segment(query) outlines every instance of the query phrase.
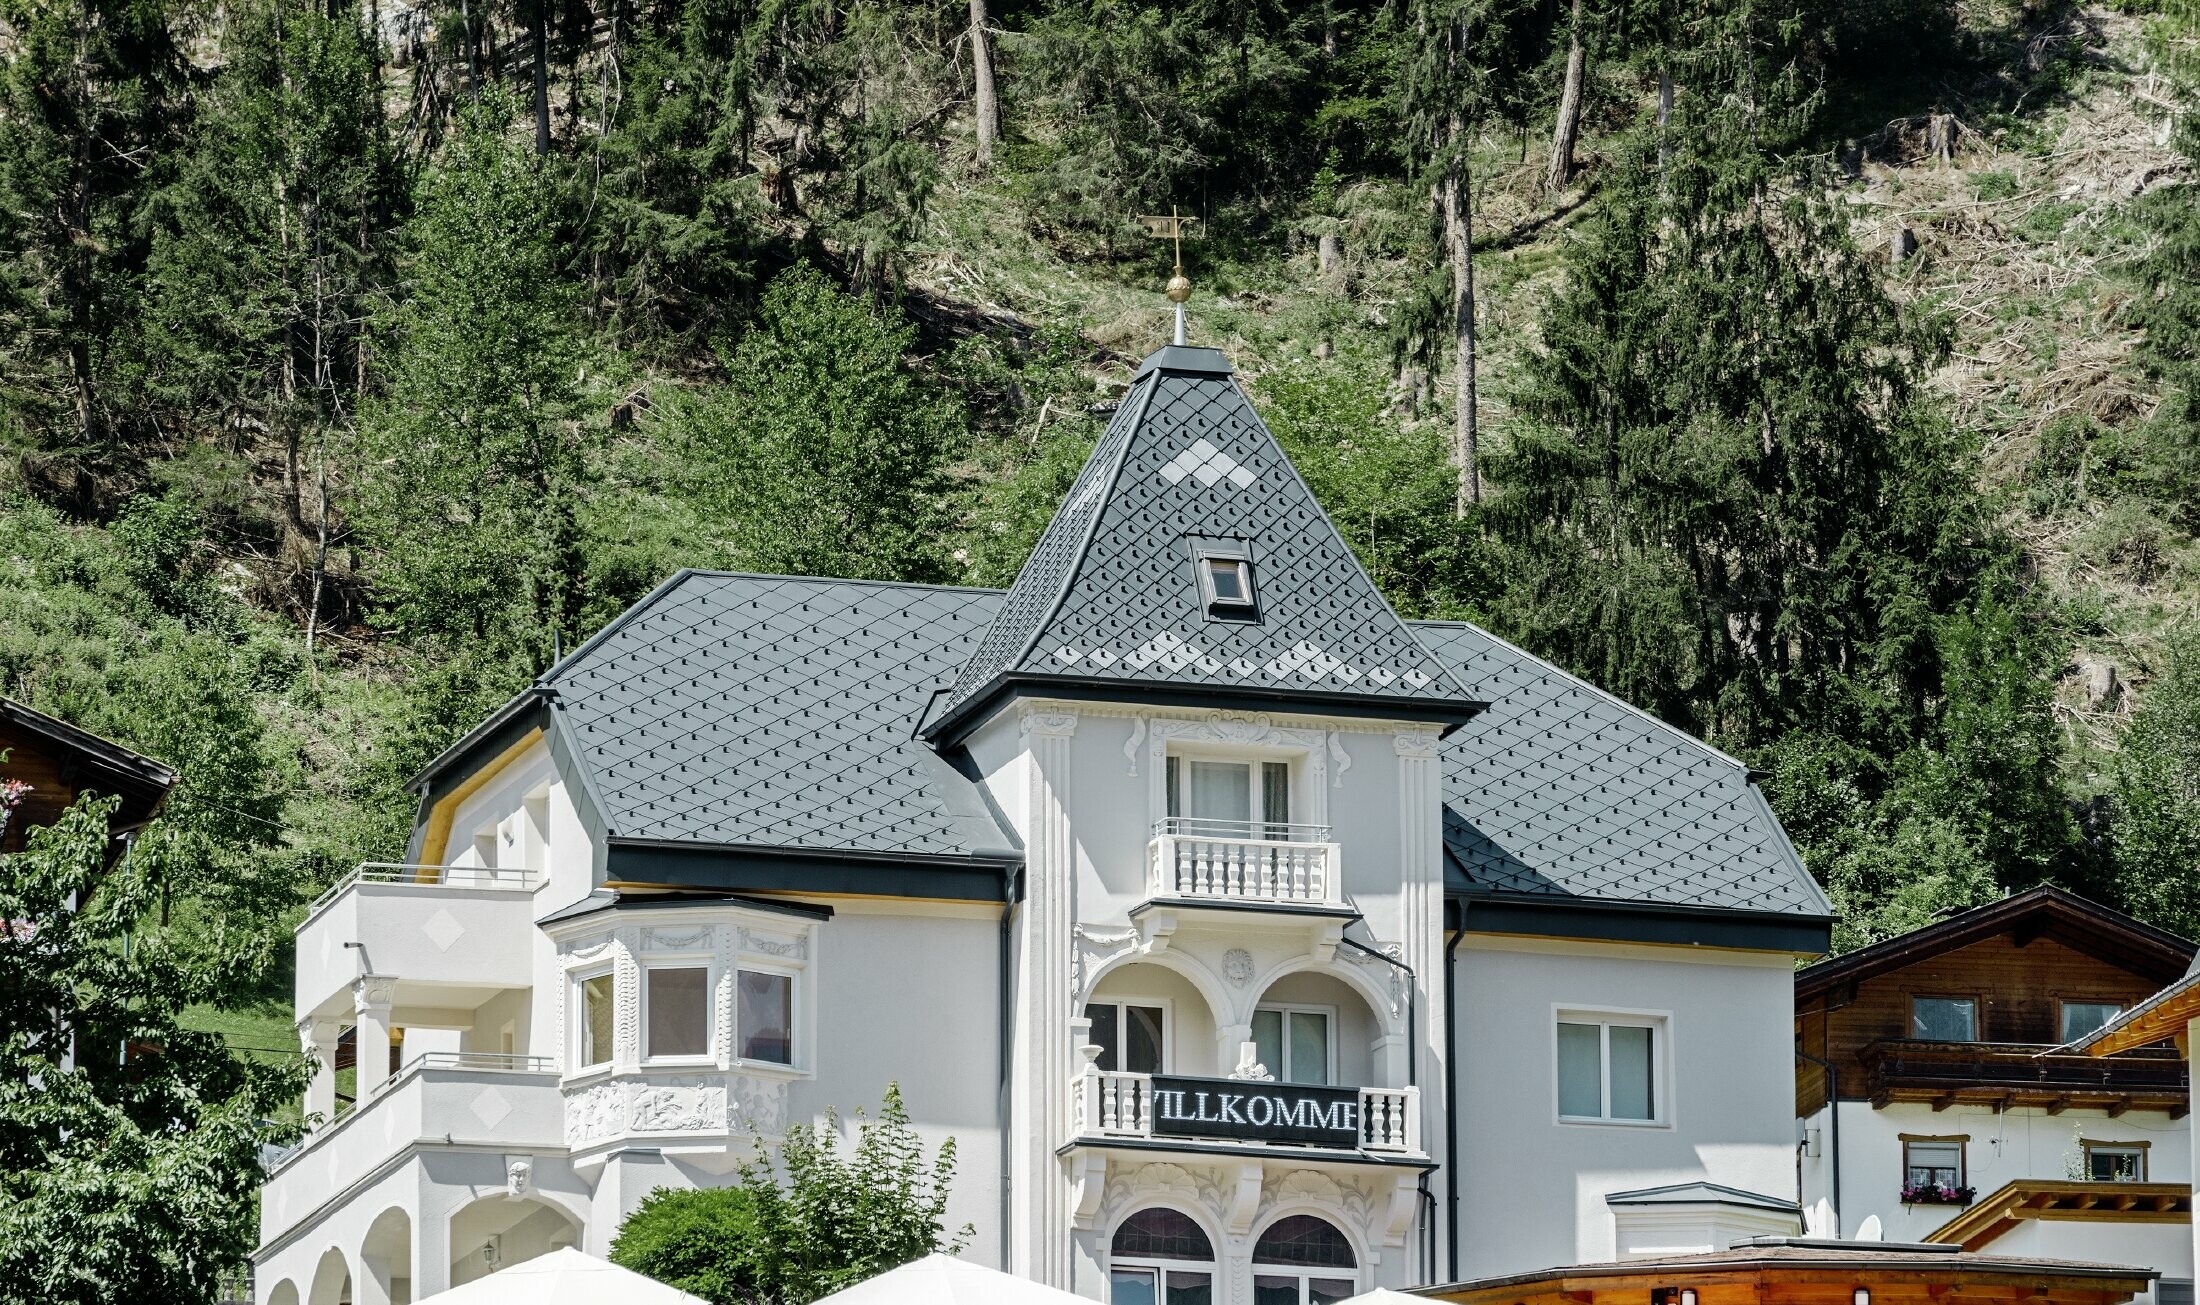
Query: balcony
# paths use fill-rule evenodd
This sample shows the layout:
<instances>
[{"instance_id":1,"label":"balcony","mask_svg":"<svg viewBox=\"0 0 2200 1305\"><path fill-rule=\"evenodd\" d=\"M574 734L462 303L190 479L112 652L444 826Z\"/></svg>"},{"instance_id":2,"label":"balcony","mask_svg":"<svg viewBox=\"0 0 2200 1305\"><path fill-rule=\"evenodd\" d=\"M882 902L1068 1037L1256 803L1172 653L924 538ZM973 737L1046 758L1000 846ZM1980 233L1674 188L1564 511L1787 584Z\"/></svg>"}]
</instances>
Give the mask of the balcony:
<instances>
[{"instance_id":1,"label":"balcony","mask_svg":"<svg viewBox=\"0 0 2200 1305\"><path fill-rule=\"evenodd\" d=\"M558 1075L548 1058L439 1051L416 1056L351 1111L311 1132L295 1149L272 1162L262 1196L262 1243L312 1217L318 1209L413 1145L538 1151L563 1148L563 1104Z\"/></svg>"},{"instance_id":2,"label":"balcony","mask_svg":"<svg viewBox=\"0 0 2200 1305\"><path fill-rule=\"evenodd\" d=\"M404 1001L431 998L426 1004L471 1007L482 994L532 985L533 893L541 878L526 870L366 863L317 897L297 931L296 1011L302 1016L350 1011L349 985L362 974L393 975L435 990L405 994Z\"/></svg>"},{"instance_id":3,"label":"balcony","mask_svg":"<svg viewBox=\"0 0 2200 1305\"><path fill-rule=\"evenodd\" d=\"M1219 1140L1225 1146L1278 1144L1399 1155L1420 1152L1420 1108L1418 1088L1320 1088L1255 1080L1205 1079L1090 1069L1072 1080L1072 1128L1081 1141L1175 1138Z\"/></svg>"},{"instance_id":4,"label":"balcony","mask_svg":"<svg viewBox=\"0 0 2200 1305\"><path fill-rule=\"evenodd\" d=\"M2185 1114L2190 1103L2186 1062L2170 1048L2146 1048L2109 1057L2052 1054L2048 1044L1955 1042L1891 1039L1870 1044L1861 1055L1874 1108L1897 1102L1926 1102L1938 1111L1955 1104L2037 1107L2056 1115L2069 1108L2102 1109L2112 1117L2133 1109L2167 1111L2174 1119Z\"/></svg>"},{"instance_id":5,"label":"balcony","mask_svg":"<svg viewBox=\"0 0 2200 1305\"><path fill-rule=\"evenodd\" d=\"M1273 905L1331 908L1342 906L1338 848L1326 826L1169 817L1156 826L1149 847L1149 893L1152 898L1225 905Z\"/></svg>"}]
</instances>

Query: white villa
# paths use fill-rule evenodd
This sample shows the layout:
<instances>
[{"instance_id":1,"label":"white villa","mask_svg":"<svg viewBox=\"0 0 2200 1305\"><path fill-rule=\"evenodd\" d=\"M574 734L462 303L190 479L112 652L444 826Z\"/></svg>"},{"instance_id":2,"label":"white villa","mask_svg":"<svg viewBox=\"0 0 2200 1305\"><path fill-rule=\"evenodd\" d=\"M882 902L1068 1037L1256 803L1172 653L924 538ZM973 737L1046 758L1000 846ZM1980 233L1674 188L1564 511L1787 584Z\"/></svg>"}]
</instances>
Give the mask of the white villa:
<instances>
[{"instance_id":1,"label":"white villa","mask_svg":"<svg viewBox=\"0 0 2200 1305\"><path fill-rule=\"evenodd\" d=\"M1468 624L1403 622L1376 591L1213 349L1167 346L1145 361L1060 511L1010 591L683 571L551 669L421 774L408 864L363 867L318 900L297 932L296 1019L319 1069L306 1103L318 1126L267 1174L255 1281L261 1305L405 1303L564 1245L604 1255L622 1220L654 1188L715 1185L795 1122L876 1105L891 1080L926 1138L960 1146L949 1224L976 1226L967 1257L1102 1301L1312 1305L1363 1291L1605 1259L1721 1249L1740 1236L1799 1233L1793 1026L1796 960L1826 950L1830 911L1741 764ZM356 1063L356 1100L339 1110L338 1058Z\"/></svg>"}]
</instances>

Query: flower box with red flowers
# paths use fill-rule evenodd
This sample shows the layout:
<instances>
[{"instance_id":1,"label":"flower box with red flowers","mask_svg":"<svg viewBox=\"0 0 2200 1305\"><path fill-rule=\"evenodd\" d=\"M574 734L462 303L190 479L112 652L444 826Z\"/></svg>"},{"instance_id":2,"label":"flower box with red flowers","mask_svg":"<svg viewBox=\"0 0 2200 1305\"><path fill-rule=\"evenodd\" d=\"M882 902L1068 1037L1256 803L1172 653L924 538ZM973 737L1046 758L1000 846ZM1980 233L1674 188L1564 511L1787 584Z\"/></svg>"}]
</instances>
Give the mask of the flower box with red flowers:
<instances>
[{"instance_id":1,"label":"flower box with red flowers","mask_svg":"<svg viewBox=\"0 0 2200 1305\"><path fill-rule=\"evenodd\" d=\"M1930 1184L1910 1184L1903 1187L1901 1193L1901 1202L1906 1205L1920 1204L1937 1205L1969 1205L1975 1196L1975 1189L1967 1186L1959 1187Z\"/></svg>"}]
</instances>

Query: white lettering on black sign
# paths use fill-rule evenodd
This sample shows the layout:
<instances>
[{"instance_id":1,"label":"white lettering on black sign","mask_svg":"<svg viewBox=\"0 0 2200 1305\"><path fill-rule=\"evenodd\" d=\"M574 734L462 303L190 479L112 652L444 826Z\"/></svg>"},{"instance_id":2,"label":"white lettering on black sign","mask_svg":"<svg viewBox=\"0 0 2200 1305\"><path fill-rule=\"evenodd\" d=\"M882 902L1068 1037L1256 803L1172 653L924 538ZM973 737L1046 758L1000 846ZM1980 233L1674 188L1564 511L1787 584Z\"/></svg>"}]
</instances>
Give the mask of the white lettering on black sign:
<instances>
[{"instance_id":1,"label":"white lettering on black sign","mask_svg":"<svg viewBox=\"0 0 2200 1305\"><path fill-rule=\"evenodd\" d=\"M1305 1143L1357 1149L1362 1138L1358 1089L1236 1080L1155 1076L1152 1081L1153 1133L1157 1136L1209 1137L1251 1141Z\"/></svg>"}]
</instances>

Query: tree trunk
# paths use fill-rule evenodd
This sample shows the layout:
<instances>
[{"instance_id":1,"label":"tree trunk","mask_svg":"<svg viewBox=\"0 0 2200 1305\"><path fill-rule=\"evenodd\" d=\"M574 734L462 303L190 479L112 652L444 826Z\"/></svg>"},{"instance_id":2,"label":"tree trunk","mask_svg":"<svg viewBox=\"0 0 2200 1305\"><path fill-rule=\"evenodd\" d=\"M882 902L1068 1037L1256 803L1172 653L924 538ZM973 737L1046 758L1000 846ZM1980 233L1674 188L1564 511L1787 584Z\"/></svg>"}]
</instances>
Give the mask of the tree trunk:
<instances>
[{"instance_id":1,"label":"tree trunk","mask_svg":"<svg viewBox=\"0 0 2200 1305\"><path fill-rule=\"evenodd\" d=\"M1453 283L1454 356L1456 400L1452 460L1457 473L1455 515L1465 517L1469 505L1481 503L1478 463L1477 386L1477 350L1471 228L1471 176L1465 156L1467 145L1464 121L1454 114L1448 129L1453 151L1442 186L1443 216Z\"/></svg>"},{"instance_id":2,"label":"tree trunk","mask_svg":"<svg viewBox=\"0 0 2200 1305\"><path fill-rule=\"evenodd\" d=\"M981 166L989 166L992 162L994 146L1000 131L1000 117L988 36L986 31L987 11L985 0L969 0L970 32L975 88L976 155Z\"/></svg>"},{"instance_id":3,"label":"tree trunk","mask_svg":"<svg viewBox=\"0 0 2200 1305\"><path fill-rule=\"evenodd\" d=\"M1674 101L1674 86L1669 69L1661 67L1659 71L1658 102L1657 116L1659 165L1662 176L1669 157L1667 129Z\"/></svg>"},{"instance_id":4,"label":"tree trunk","mask_svg":"<svg viewBox=\"0 0 2200 1305\"><path fill-rule=\"evenodd\" d=\"M478 99L480 91L479 62L476 31L470 15L470 5L468 0L460 0L464 55L466 59L468 98Z\"/></svg>"},{"instance_id":5,"label":"tree trunk","mask_svg":"<svg viewBox=\"0 0 2200 1305\"><path fill-rule=\"evenodd\" d=\"M1563 191L1570 183L1575 169L1575 153L1585 97L1586 51L1583 39L1584 0L1573 0L1571 12L1571 30L1564 82L1556 119L1549 167L1546 180L1548 189L1553 192Z\"/></svg>"},{"instance_id":6,"label":"tree trunk","mask_svg":"<svg viewBox=\"0 0 2200 1305\"><path fill-rule=\"evenodd\" d=\"M540 156L549 154L551 143L548 86L547 0L534 0L532 19L533 103L536 153Z\"/></svg>"}]
</instances>

